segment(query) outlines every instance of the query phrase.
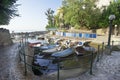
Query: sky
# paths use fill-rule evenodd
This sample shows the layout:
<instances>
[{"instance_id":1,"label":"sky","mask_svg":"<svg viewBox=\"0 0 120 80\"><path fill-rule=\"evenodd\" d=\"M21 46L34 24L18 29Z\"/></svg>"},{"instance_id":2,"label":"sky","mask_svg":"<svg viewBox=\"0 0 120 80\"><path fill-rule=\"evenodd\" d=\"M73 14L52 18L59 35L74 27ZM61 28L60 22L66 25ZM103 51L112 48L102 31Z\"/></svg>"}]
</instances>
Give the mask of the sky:
<instances>
[{"instance_id":1,"label":"sky","mask_svg":"<svg viewBox=\"0 0 120 80\"><path fill-rule=\"evenodd\" d=\"M5 28L10 30L10 32L14 31L15 32L25 32L38 31L42 31L46 30L45 27L47 24L47 15L46 17L45 13L48 9L49 8L50 8L56 12L57 9L61 6L62 2L62 0L18 0L16 4L22 4L16 8L18 8L18 12L20 15L20 17L16 17L12 19L11 20L9 25L0 26L0 27Z\"/></svg>"}]
</instances>

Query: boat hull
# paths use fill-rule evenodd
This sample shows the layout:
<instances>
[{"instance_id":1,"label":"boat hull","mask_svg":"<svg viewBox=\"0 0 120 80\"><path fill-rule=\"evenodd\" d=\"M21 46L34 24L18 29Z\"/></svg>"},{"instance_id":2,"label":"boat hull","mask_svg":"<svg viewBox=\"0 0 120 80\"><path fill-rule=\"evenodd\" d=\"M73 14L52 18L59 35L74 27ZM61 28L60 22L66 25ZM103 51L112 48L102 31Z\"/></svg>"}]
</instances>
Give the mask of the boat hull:
<instances>
[{"instance_id":1,"label":"boat hull","mask_svg":"<svg viewBox=\"0 0 120 80\"><path fill-rule=\"evenodd\" d=\"M87 52L95 52L96 51L95 48L91 47L79 46L78 45L75 49L75 53L78 55L80 55L80 56L85 54Z\"/></svg>"},{"instance_id":2,"label":"boat hull","mask_svg":"<svg viewBox=\"0 0 120 80\"><path fill-rule=\"evenodd\" d=\"M56 52L51 55L53 57L66 57L74 53L74 52L73 48L70 48L66 49L62 51Z\"/></svg>"},{"instance_id":3,"label":"boat hull","mask_svg":"<svg viewBox=\"0 0 120 80\"><path fill-rule=\"evenodd\" d=\"M49 54L51 54L58 51L57 47L54 48L46 50L43 50L42 53Z\"/></svg>"}]
</instances>

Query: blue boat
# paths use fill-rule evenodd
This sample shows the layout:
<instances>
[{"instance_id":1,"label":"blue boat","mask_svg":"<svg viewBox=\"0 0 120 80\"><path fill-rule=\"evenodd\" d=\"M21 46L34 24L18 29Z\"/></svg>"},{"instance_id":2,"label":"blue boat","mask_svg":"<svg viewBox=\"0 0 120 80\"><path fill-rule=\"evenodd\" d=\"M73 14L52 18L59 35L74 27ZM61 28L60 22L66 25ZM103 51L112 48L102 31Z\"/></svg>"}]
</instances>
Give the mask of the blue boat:
<instances>
[{"instance_id":1,"label":"blue boat","mask_svg":"<svg viewBox=\"0 0 120 80\"><path fill-rule=\"evenodd\" d=\"M74 53L74 49L72 48L68 48L62 51L56 52L51 55L53 57L66 57Z\"/></svg>"}]
</instances>

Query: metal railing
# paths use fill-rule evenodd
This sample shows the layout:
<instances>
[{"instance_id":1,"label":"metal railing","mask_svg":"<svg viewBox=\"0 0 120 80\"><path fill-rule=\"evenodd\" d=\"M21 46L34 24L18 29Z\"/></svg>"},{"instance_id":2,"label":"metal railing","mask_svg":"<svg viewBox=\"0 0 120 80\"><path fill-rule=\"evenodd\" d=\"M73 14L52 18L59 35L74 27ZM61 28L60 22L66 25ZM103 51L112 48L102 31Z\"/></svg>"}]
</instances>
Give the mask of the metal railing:
<instances>
[{"instance_id":1,"label":"metal railing","mask_svg":"<svg viewBox=\"0 0 120 80\"><path fill-rule=\"evenodd\" d=\"M107 43L108 45L108 42L104 42L100 45L98 45L97 54L96 58L97 60L95 61L99 62L99 60L107 53L105 52L108 48L109 52L108 51L109 54L113 51L115 50L113 49L115 45L116 46L120 46L120 41L111 41L110 47L108 47ZM119 50L120 50L120 49L119 48Z\"/></svg>"},{"instance_id":2,"label":"metal railing","mask_svg":"<svg viewBox=\"0 0 120 80\"><path fill-rule=\"evenodd\" d=\"M100 45L98 45L97 53L95 56L93 52L89 54L81 56L80 55L81 58L85 57L89 57L90 59L88 63L89 69L91 71L89 71L92 76L93 72L93 69L92 71L93 67L93 62L99 62L99 61L103 56L105 53L104 52L106 49L106 45L107 47L106 42L104 42ZM31 64L28 64L26 61L26 56L34 59L34 56L27 55L25 52L25 48L24 50L25 45L20 44L22 45L19 47L19 55L20 61L24 62L25 71L25 75L27 75L27 66L31 66L29 67L40 70L45 68L42 67L35 66ZM70 68L60 68L61 64L60 65L61 58L56 58L57 62L57 69L48 69L51 70L56 70L57 72L57 74L56 79L59 80L60 80L60 70L69 70L74 69L81 68L81 66L78 66ZM76 58L65 58L63 59L62 57L62 60L72 60ZM112 41L111 47L113 47L116 41L114 41ZM54 58L48 58L48 60L54 60ZM47 59L45 58L37 58L40 59ZM116 42L120 42L120 41L118 41ZM85 65L87 64L82 64Z\"/></svg>"}]
</instances>

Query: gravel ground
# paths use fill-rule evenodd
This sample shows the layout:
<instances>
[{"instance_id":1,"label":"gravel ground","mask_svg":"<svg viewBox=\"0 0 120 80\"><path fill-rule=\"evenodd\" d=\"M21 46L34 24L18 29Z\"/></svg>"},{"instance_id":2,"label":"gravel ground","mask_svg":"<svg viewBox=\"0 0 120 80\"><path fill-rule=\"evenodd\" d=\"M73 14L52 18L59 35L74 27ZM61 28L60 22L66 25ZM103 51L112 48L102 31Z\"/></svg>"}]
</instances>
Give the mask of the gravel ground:
<instances>
[{"instance_id":1,"label":"gravel ground","mask_svg":"<svg viewBox=\"0 0 120 80\"><path fill-rule=\"evenodd\" d=\"M94 66L93 71L93 75L91 75L88 73L86 73L76 78L66 79L67 80L120 80L120 51L113 51L111 55L104 55L100 61L96 63L96 66Z\"/></svg>"}]
</instances>

